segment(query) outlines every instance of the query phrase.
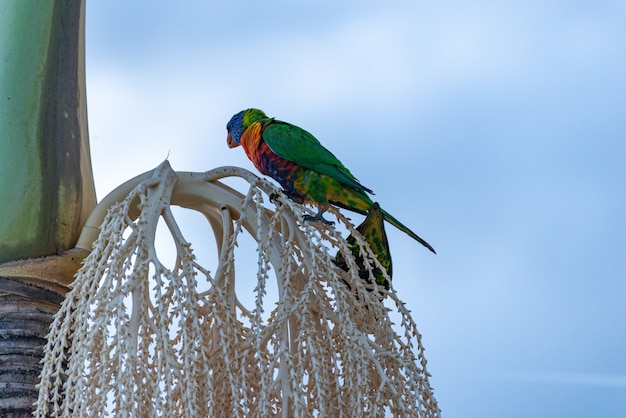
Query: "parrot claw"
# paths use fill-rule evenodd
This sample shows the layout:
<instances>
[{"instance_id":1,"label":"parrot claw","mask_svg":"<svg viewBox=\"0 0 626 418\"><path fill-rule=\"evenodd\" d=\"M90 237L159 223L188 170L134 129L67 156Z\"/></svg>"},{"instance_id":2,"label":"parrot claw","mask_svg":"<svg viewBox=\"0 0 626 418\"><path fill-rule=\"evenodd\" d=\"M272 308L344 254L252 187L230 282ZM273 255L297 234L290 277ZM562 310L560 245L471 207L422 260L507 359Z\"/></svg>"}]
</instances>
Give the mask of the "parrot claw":
<instances>
[{"instance_id":1,"label":"parrot claw","mask_svg":"<svg viewBox=\"0 0 626 418\"><path fill-rule=\"evenodd\" d=\"M303 219L307 221L320 221L327 225L334 225L335 222L333 221L326 220L323 216L324 211L320 210L317 214L313 216L309 215L303 215Z\"/></svg>"},{"instance_id":2,"label":"parrot claw","mask_svg":"<svg viewBox=\"0 0 626 418\"><path fill-rule=\"evenodd\" d=\"M281 203L279 199L280 197L281 196L277 193L271 193L269 197L269 201L272 203L276 203L280 204Z\"/></svg>"}]
</instances>

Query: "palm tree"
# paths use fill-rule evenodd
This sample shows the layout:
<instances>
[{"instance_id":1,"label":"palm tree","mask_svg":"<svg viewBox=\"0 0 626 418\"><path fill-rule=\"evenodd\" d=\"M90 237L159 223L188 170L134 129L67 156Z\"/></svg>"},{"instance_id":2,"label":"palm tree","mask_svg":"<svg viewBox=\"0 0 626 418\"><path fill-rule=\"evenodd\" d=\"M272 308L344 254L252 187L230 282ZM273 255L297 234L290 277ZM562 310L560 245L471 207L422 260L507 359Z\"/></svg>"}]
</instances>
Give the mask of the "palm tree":
<instances>
[{"instance_id":1,"label":"palm tree","mask_svg":"<svg viewBox=\"0 0 626 418\"><path fill-rule=\"evenodd\" d=\"M22 417L31 416L41 369L41 361L49 325L63 298L84 254L80 252L66 252L73 248L85 220L96 202L89 152L86 109L84 55L84 0L49 1L27 0L3 0L0 4L0 261L0 401L0 416Z\"/></svg>"}]
</instances>

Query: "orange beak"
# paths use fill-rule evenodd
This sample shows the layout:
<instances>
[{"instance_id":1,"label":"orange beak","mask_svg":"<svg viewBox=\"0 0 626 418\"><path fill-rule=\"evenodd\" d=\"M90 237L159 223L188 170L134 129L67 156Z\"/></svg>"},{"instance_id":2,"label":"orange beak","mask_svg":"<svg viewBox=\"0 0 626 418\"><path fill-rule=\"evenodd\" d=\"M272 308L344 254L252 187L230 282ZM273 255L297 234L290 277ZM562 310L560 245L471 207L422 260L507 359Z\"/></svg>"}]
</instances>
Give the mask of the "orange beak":
<instances>
[{"instance_id":1,"label":"orange beak","mask_svg":"<svg viewBox=\"0 0 626 418\"><path fill-rule=\"evenodd\" d=\"M230 134L228 134L227 137L227 144L229 148L234 148L240 145L235 142Z\"/></svg>"}]
</instances>

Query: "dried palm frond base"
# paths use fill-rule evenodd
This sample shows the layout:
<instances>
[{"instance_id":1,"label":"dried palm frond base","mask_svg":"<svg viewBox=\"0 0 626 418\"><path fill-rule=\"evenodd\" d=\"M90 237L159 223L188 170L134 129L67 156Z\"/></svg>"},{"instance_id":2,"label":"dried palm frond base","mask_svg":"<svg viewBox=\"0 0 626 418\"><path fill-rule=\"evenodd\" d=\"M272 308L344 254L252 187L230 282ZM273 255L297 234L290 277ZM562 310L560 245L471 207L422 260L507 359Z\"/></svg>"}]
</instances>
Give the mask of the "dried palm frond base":
<instances>
[{"instance_id":1,"label":"dried palm frond base","mask_svg":"<svg viewBox=\"0 0 626 418\"><path fill-rule=\"evenodd\" d=\"M50 329L37 406L36 417L90 417L94 416L137 417L385 417L429 417L441 415L429 383L421 337L412 318L393 290L367 289L359 274L346 239L333 227L301 221L308 208L290 201L269 183L242 169L227 166L204 173L174 172L166 161L154 170L130 181L105 198L87 222L77 248L91 249ZM214 274L199 264L174 218L170 205L177 205L203 212L218 240L219 264ZM249 289L254 305L245 307L235 291L235 256L257 261L256 287ZM167 268L158 258L154 245L157 221L163 218L178 252L174 268ZM353 225L337 211L332 212L357 239L370 269L381 266ZM257 253L243 254L236 247L239 236L248 232L258 244ZM241 177L250 184L245 196L217 180L231 176ZM348 263L349 272L337 268L331 260L339 249ZM279 194L274 204L263 205L270 194ZM275 280L276 295L268 292L270 280ZM386 292L385 304L379 300L380 292ZM394 326L390 313L401 320ZM264 312L264 306L274 306L270 313Z\"/></svg>"}]
</instances>

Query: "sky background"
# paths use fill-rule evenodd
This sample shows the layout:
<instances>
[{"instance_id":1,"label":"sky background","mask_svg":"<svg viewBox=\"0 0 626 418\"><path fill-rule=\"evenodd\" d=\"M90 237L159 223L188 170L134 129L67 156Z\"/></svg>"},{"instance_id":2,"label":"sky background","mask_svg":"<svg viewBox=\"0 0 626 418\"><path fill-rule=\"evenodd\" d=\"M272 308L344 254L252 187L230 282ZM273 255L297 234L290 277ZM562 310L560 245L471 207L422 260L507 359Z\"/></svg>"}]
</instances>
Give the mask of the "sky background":
<instances>
[{"instance_id":1,"label":"sky background","mask_svg":"<svg viewBox=\"0 0 626 418\"><path fill-rule=\"evenodd\" d=\"M88 112L94 172L99 199L127 179L154 167L167 157L176 171L203 171L223 165L236 165L255 171L241 149L227 149L225 124L237 111L254 106L277 118L297 124L314 134L367 186L376 191L376 201L437 248L436 257L393 227L387 228L394 261L394 287L408 304L422 334L435 393L445 417L625 417L626 413L626 7L625 1L381 1L185 1L88 1L86 27Z\"/></svg>"}]
</instances>

